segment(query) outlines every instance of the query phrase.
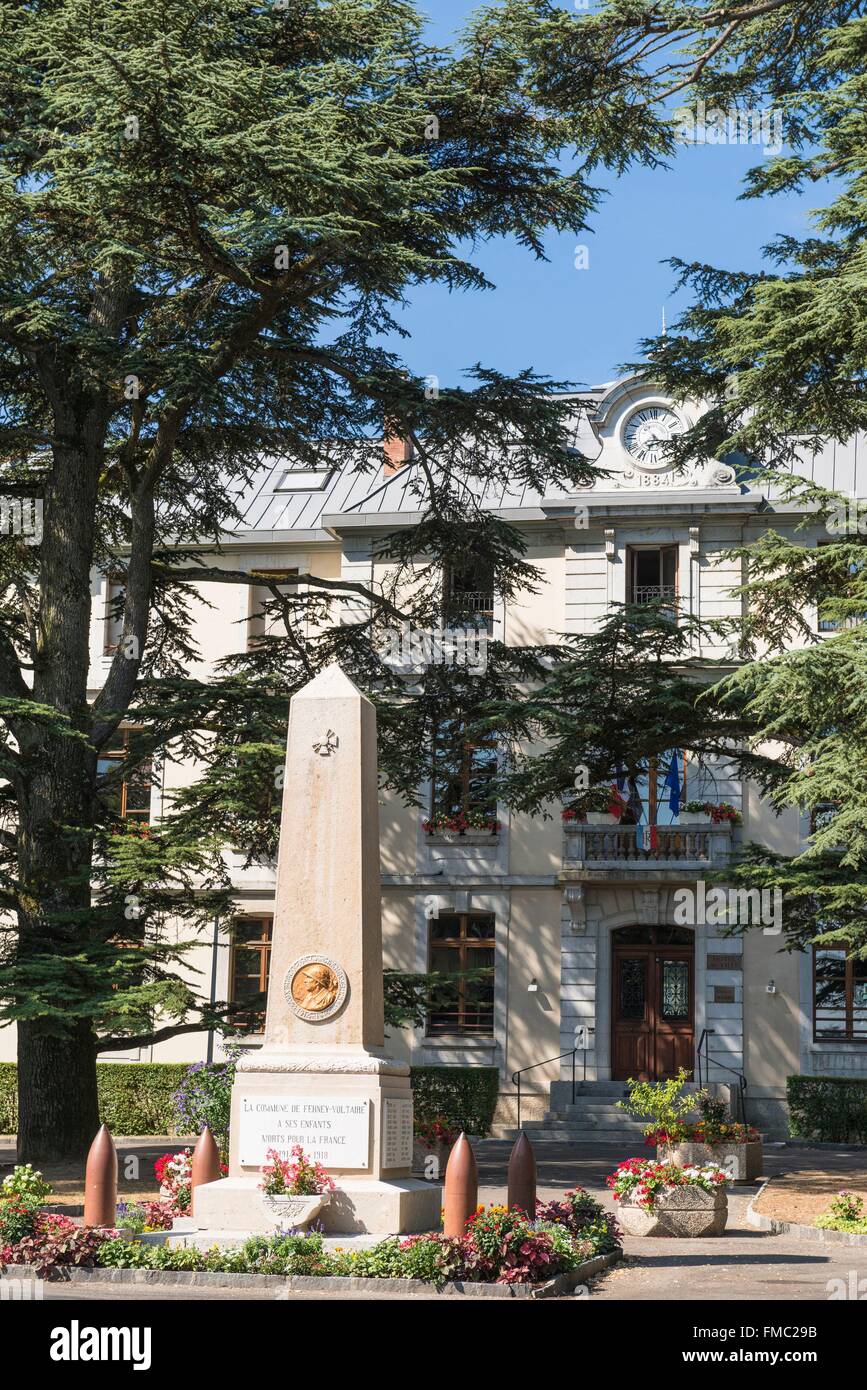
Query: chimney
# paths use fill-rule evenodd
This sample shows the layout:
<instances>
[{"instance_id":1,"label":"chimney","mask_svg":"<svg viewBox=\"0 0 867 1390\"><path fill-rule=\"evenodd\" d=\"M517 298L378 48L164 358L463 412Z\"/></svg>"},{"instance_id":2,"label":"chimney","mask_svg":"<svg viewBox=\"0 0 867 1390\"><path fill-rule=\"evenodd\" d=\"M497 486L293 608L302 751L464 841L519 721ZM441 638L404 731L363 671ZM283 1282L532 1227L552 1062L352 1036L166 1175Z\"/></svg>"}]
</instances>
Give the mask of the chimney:
<instances>
[{"instance_id":1,"label":"chimney","mask_svg":"<svg viewBox=\"0 0 867 1390\"><path fill-rule=\"evenodd\" d=\"M383 477L390 477L411 460L413 452L411 441L407 440L396 434L387 434L382 441L382 448L386 455L386 461L383 468Z\"/></svg>"}]
</instances>

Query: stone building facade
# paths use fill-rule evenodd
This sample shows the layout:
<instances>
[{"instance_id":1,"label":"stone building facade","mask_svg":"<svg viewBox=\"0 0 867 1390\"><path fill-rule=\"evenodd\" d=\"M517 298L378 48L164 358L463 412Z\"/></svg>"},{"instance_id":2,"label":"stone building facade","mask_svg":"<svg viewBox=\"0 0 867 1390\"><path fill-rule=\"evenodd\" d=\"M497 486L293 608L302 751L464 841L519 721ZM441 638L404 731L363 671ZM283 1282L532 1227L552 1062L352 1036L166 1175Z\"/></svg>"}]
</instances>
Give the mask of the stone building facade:
<instances>
[{"instance_id":1,"label":"stone building facade","mask_svg":"<svg viewBox=\"0 0 867 1390\"><path fill-rule=\"evenodd\" d=\"M392 1049L417 1063L496 1065L501 1076L501 1121L515 1120L513 1074L521 1069L526 1117L569 1103L574 1050L578 1077L604 1087L637 1069L656 1077L684 1059L720 1082L747 1081L747 1117L774 1133L785 1129L785 1078L793 1072L867 1076L867 1035L852 1007L867 1006L867 980L841 985L846 965L821 960L818 988L812 956L783 953L781 936L761 926L733 938L709 921L678 922L678 889L694 889L743 840L761 841L788 855L803 847L811 827L795 810L778 816L725 765L698 772L679 763L683 796L733 804L742 814L742 825L693 822L671 811L659 786L644 791L654 798L655 836L612 820L586 825L516 815L499 806L497 833L429 834L419 813L390 798L380 806L385 963L405 970L494 963L491 993L464 1001L454 1014L392 1039ZM529 559L545 576L540 590L505 604L493 589L478 602L491 631L509 644L528 644L591 631L611 605L653 590L703 619L737 615L741 600L730 593L743 575L726 553L772 526L793 535L801 516L768 492L737 485L732 468L711 460L674 473L657 447L659 439L692 423L702 406L681 407L636 378L596 387L575 400L575 443L610 475L582 494L537 495L504 479L483 502L523 530ZM283 569L376 582L376 538L419 520L411 459L398 458L376 477L350 471L303 472L282 461L266 462L244 502L245 526L226 538L221 563L230 568ZM243 868L240 856L232 863L237 918L215 925L213 940L202 942L194 962L216 998L242 997L267 975L274 876L272 864ZM196 615L203 674L238 645L239 624L254 623L247 586L215 585ZM804 457L805 472L855 497L866 493L863 440ZM98 688L110 656L109 579L93 576L93 686ZM130 789L128 814L159 818L186 772L169 764L149 788ZM219 1043L187 1034L125 1060L198 1060L219 1052ZM14 1057L14 1029L0 1033L0 1057ZM797 532L805 546L822 542L819 527ZM693 655L726 659L725 649L708 646ZM808 615L820 641L820 617Z\"/></svg>"}]
</instances>

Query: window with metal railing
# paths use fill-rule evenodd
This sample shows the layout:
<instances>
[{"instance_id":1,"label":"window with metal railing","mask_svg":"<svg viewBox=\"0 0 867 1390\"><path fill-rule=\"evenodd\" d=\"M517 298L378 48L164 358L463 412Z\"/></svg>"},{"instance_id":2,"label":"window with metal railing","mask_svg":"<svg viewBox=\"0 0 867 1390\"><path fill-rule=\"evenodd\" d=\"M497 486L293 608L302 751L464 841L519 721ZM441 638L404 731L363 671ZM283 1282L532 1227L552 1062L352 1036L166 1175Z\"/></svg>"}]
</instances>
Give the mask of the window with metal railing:
<instances>
[{"instance_id":1,"label":"window with metal railing","mask_svg":"<svg viewBox=\"0 0 867 1390\"><path fill-rule=\"evenodd\" d=\"M492 634L494 619L495 587L493 567L482 563L469 566L452 568L451 572L446 574L444 584L444 619L450 625L476 625Z\"/></svg>"},{"instance_id":2,"label":"window with metal railing","mask_svg":"<svg viewBox=\"0 0 867 1390\"><path fill-rule=\"evenodd\" d=\"M666 607L676 608L678 590L677 585L677 545L657 547L627 547L627 601L635 605L644 605L663 602Z\"/></svg>"}]
</instances>

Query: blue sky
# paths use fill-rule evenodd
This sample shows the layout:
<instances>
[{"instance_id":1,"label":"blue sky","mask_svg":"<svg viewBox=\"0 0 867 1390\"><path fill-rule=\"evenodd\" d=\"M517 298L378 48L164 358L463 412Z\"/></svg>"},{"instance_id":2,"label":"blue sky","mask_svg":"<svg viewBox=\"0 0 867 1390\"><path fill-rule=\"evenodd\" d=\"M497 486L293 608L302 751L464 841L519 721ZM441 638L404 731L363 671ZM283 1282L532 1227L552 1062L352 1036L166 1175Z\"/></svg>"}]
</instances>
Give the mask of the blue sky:
<instances>
[{"instance_id":1,"label":"blue sky","mask_svg":"<svg viewBox=\"0 0 867 1390\"><path fill-rule=\"evenodd\" d=\"M740 271L760 268L761 248L781 232L800 236L808 230L809 200L790 197L737 202L743 174L761 158L756 147L733 145L683 146L669 171L636 169L619 180L607 180L602 170L593 180L609 190L589 233L548 237L546 245L547 262L540 262L511 239L499 239L476 248L472 258L497 287L491 291L450 294L443 288L424 286L413 293L407 310L400 315L413 337L393 345L415 373L437 376L442 385L457 384L462 369L477 360L508 373L528 366L548 376L590 385L613 378L622 362L636 358L638 340L659 331L663 304L670 323L687 300L673 294L674 273L663 262L671 255ZM421 10L432 15L430 31L435 42L448 43L476 5L464 0L419 0ZM588 247L588 269L575 269L577 243Z\"/></svg>"}]
</instances>

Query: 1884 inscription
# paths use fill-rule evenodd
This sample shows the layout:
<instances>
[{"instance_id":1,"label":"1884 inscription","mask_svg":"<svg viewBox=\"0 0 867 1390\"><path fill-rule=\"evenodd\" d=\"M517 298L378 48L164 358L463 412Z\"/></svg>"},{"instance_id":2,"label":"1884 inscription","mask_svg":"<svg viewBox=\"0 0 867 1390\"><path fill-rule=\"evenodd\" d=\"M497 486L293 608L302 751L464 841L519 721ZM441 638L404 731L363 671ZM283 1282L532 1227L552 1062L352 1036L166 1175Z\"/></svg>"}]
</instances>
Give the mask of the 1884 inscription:
<instances>
[{"instance_id":1,"label":"1884 inscription","mask_svg":"<svg viewBox=\"0 0 867 1390\"><path fill-rule=\"evenodd\" d=\"M307 1157L330 1168L361 1169L368 1167L370 1142L369 1125L369 1101L348 1096L320 1099L313 1095L289 1095L249 1094L241 1097L239 1160L243 1167L261 1167L266 1164L268 1151L273 1149L284 1159L290 1158L292 1146L300 1144Z\"/></svg>"}]
</instances>

